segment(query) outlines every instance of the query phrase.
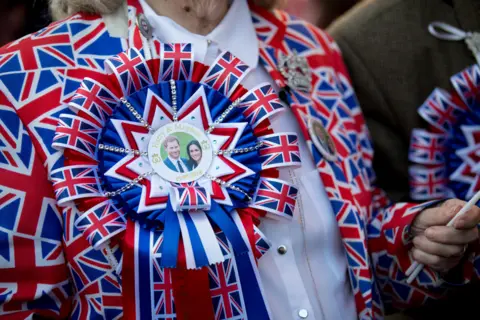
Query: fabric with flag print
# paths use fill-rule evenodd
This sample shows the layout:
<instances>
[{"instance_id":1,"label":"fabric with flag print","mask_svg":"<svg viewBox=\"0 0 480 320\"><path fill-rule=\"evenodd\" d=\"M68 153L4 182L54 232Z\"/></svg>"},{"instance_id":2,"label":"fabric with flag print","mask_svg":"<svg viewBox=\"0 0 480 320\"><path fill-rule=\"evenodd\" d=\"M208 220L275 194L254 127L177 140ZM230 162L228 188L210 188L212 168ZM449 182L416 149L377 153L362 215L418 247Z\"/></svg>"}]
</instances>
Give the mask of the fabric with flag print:
<instances>
[{"instance_id":1,"label":"fabric with flag print","mask_svg":"<svg viewBox=\"0 0 480 320\"><path fill-rule=\"evenodd\" d=\"M56 149L52 145L60 115L73 113L67 106L71 100L88 115L91 123L103 127L118 94L127 96L156 82L159 70L151 74L143 59L141 34L136 25L137 7L130 5L128 11L129 39L112 37L102 16L77 14L0 49L0 314L10 318L89 319L151 318L156 311L161 319L172 318L183 311L176 307L182 298L169 289L168 268L163 267L160 260L166 234L151 233L134 223L135 227L150 237L143 248L152 248L152 258L137 275L148 276L157 271L157 293L153 299L150 277L137 282L131 275L135 257L124 244L120 247L115 241L138 238L125 236L131 228L111 238L109 247L95 249L74 224L86 211L75 205L90 197L91 207L108 200L97 181L98 164L88 158L89 165L73 163L65 155L80 154L70 145ZM371 162L373 153L361 112L337 47L328 35L305 22L280 11L269 12L251 5L251 14L259 41L260 61L281 90L287 84L278 68L279 56L296 53L306 58L312 70L312 92L291 90L287 97L301 127L330 200L334 207L349 263L348 270L359 319L382 319L385 312L393 308L420 305L449 291L437 273L427 267L412 285L406 285L404 273L413 261L408 252L409 242L404 237L414 217L423 209L423 205L391 204L375 186ZM218 318L245 313L252 319L248 306L257 301L263 302L262 295L251 295L262 291L247 286L260 279L243 282L243 267L256 265L256 261L225 260L211 266L214 300L206 293ZM236 91L249 68L227 52L216 69L194 75L225 95L242 98L246 91ZM326 161L312 142L307 129L309 116L323 122L339 153L335 162ZM156 206L165 199L157 182L145 179L132 191L143 192L143 208ZM239 217L231 221L239 228L240 237L253 242L255 256L260 257L269 247L257 233L245 229ZM244 126L236 124L226 128L216 128L211 132L221 138L225 148L234 148ZM238 165L241 155L220 155L221 162L233 170L231 180L241 181L251 168ZM426 112L431 119L441 120L436 132L451 129L445 120L458 109L447 104L440 107L441 115ZM215 234L218 250L229 259L235 251L229 238L222 232ZM131 134L123 137L128 144L137 147L146 128L133 124L125 129ZM212 199L232 204L242 195L230 193L215 184ZM114 76L107 78L118 82L119 93L102 91L93 82L104 85L106 72L113 72ZM117 167L127 176L140 167L135 155ZM168 100L158 108L166 119L173 116ZM470 260L465 263L465 283L474 270ZM111 255L123 264L115 269L111 264ZM477 81L472 72L463 87ZM225 275L237 276L222 280L219 276L219 266ZM137 295L135 284L149 286ZM471 99L475 94L466 91L459 96ZM118 179L115 184L121 189L128 182ZM129 313L138 305L143 314ZM87 92L94 92L99 100L91 100ZM196 115L207 115L198 106ZM105 60L118 59L105 67ZM184 119L191 119L192 114L185 113Z\"/></svg>"}]
</instances>

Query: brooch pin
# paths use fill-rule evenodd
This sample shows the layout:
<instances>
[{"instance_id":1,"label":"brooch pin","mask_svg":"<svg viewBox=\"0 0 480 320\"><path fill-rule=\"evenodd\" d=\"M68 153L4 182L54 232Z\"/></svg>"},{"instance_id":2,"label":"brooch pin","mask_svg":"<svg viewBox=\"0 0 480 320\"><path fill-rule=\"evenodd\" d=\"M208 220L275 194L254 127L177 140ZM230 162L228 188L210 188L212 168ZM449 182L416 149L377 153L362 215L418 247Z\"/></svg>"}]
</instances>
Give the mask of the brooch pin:
<instances>
[{"instance_id":1,"label":"brooch pin","mask_svg":"<svg viewBox=\"0 0 480 320\"><path fill-rule=\"evenodd\" d=\"M153 30L148 20L144 14L140 13L137 17L137 24L142 35L147 39L151 39L153 35Z\"/></svg>"},{"instance_id":2,"label":"brooch pin","mask_svg":"<svg viewBox=\"0 0 480 320\"><path fill-rule=\"evenodd\" d=\"M313 143L321 154L323 155L326 160L331 161L336 161L336 149L333 141L321 122L322 121L312 118L310 118L308 122L308 129Z\"/></svg>"},{"instance_id":3,"label":"brooch pin","mask_svg":"<svg viewBox=\"0 0 480 320\"><path fill-rule=\"evenodd\" d=\"M278 68L280 72L286 80L288 86L293 89L296 90L308 92L311 90L311 75L309 66L306 58L302 56L299 56L297 52L293 50L293 54L287 56L283 54L280 55L278 64Z\"/></svg>"}]
</instances>

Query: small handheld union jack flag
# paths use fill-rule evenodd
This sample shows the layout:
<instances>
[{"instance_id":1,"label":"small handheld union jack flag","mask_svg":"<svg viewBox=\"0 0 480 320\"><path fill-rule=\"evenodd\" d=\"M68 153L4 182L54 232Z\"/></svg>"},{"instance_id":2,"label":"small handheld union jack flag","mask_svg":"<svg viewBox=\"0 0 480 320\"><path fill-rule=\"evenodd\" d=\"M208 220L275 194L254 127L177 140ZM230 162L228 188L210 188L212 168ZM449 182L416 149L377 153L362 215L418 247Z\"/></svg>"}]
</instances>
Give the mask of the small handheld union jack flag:
<instances>
[{"instance_id":1,"label":"small handheld union jack flag","mask_svg":"<svg viewBox=\"0 0 480 320\"><path fill-rule=\"evenodd\" d=\"M294 133L283 133L281 134L274 134L263 136L260 140L262 143L259 153L262 160L262 169L267 169L276 167L291 166L297 166L301 165L300 152L298 142L298 136Z\"/></svg>"},{"instance_id":2,"label":"small handheld union jack flag","mask_svg":"<svg viewBox=\"0 0 480 320\"><path fill-rule=\"evenodd\" d=\"M239 107L244 108L243 113L248 120L251 126L254 128L260 124L265 120L280 112L285 110L284 106L281 102L278 96L274 91L273 87L269 84L261 84L245 94Z\"/></svg>"},{"instance_id":3,"label":"small handheld union jack flag","mask_svg":"<svg viewBox=\"0 0 480 320\"><path fill-rule=\"evenodd\" d=\"M193 68L193 59L192 44L182 44L178 43L172 44L166 43L162 43L161 56L160 62L161 62L160 69L161 81L166 81L171 79L180 80L190 80Z\"/></svg>"},{"instance_id":4,"label":"small handheld union jack flag","mask_svg":"<svg viewBox=\"0 0 480 320\"><path fill-rule=\"evenodd\" d=\"M234 56L229 52L223 52L206 73L201 82L202 82L223 94L227 96L231 95L246 75L250 69L248 65L244 64L241 60Z\"/></svg>"},{"instance_id":5,"label":"small handheld union jack flag","mask_svg":"<svg viewBox=\"0 0 480 320\"><path fill-rule=\"evenodd\" d=\"M297 197L298 189L284 181L278 179L268 178L261 178L252 203L249 207L260 209L272 214L271 218L282 218L291 219L293 216Z\"/></svg>"},{"instance_id":6,"label":"small handheld union jack flag","mask_svg":"<svg viewBox=\"0 0 480 320\"><path fill-rule=\"evenodd\" d=\"M77 219L75 223L77 228L79 229L94 248L97 249L112 237L126 229L126 221L124 213L109 201L105 201L90 209Z\"/></svg>"}]
</instances>

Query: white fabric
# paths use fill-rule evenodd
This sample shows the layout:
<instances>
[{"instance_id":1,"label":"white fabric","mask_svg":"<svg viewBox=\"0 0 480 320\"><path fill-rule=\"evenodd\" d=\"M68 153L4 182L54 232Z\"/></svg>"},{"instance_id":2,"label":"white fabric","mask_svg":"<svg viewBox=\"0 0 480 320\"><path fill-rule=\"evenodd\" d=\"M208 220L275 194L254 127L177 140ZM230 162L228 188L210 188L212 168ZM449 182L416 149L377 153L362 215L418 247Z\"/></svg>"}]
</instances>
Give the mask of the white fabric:
<instances>
[{"instance_id":1,"label":"white fabric","mask_svg":"<svg viewBox=\"0 0 480 320\"><path fill-rule=\"evenodd\" d=\"M299 137L302 166L296 170L286 169L280 170L280 178L293 183L298 187L300 196L293 221L289 222L263 219L260 228L272 243L272 247L259 263L259 271L273 318L277 320L301 319L299 314L308 314L307 319L349 320L357 318L354 299L347 273L347 260L336 220L321 180L312 160L299 126L290 110L274 118L272 126L275 132L296 132ZM158 16L143 0L139 0L146 16L154 29L154 34L160 41L178 43L193 43L195 60L211 64L222 50L228 50L254 69L242 83L249 89L263 82L274 84L267 72L258 64L259 56L258 42L246 0L234 0L227 14L220 24L207 37L191 33L167 17ZM285 255L278 254L277 248L282 245L288 247Z\"/></svg>"}]
</instances>

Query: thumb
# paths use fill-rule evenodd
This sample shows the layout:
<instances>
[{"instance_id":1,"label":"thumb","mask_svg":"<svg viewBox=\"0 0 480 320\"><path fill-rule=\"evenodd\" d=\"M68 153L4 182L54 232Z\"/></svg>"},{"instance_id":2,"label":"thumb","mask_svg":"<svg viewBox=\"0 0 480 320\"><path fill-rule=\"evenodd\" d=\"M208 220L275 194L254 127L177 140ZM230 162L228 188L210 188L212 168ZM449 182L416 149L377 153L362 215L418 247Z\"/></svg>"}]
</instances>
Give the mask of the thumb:
<instances>
[{"instance_id":1,"label":"thumb","mask_svg":"<svg viewBox=\"0 0 480 320\"><path fill-rule=\"evenodd\" d=\"M417 219L417 226L425 228L432 226L437 226L439 225L444 226L448 224L451 219L460 211L464 202L460 200L456 199L452 199L445 201L441 206L429 208L421 212Z\"/></svg>"}]
</instances>

